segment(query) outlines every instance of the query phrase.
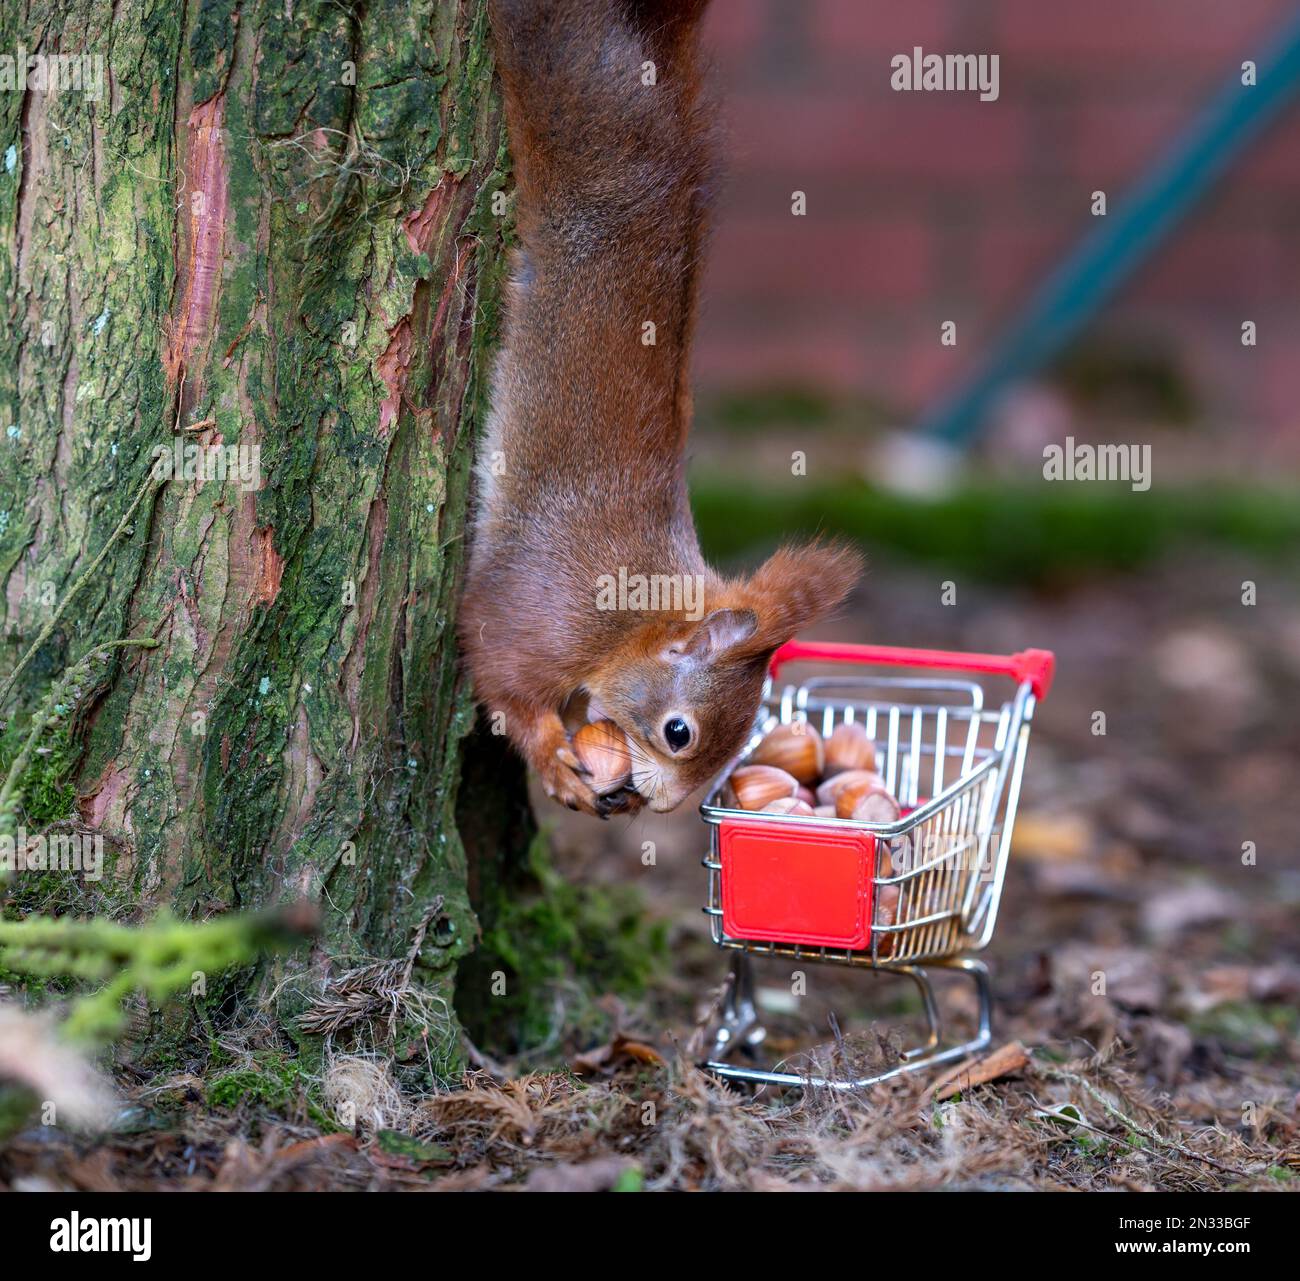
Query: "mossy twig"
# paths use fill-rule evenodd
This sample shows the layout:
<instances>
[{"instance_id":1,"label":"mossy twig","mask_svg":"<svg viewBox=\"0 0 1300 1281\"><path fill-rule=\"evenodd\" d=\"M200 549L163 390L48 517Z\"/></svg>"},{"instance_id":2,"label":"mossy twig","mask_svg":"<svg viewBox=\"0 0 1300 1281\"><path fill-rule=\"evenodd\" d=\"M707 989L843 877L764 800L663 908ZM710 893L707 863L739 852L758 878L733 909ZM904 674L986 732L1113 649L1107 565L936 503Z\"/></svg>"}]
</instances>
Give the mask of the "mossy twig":
<instances>
[{"instance_id":1,"label":"mossy twig","mask_svg":"<svg viewBox=\"0 0 1300 1281\"><path fill-rule=\"evenodd\" d=\"M85 981L105 983L103 987L74 1001L63 1029L69 1039L91 1045L107 1044L119 1034L125 1020L121 1001L135 990L157 1003L189 987L198 973L207 978L220 971L256 961L266 950L313 925L292 906L285 910L255 915L234 915L196 923L180 921L164 912L147 925L132 927L101 919L82 921L35 916L18 922L0 920L0 951L8 967L23 973L45 976L68 976Z\"/></svg>"}]
</instances>

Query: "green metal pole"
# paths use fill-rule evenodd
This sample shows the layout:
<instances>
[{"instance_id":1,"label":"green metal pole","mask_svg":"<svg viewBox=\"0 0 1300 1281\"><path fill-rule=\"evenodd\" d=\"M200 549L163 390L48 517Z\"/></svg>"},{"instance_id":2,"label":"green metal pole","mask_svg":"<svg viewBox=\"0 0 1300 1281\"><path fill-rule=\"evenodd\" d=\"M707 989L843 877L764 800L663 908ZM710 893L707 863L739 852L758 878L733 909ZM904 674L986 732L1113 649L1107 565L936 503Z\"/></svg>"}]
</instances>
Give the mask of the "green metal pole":
<instances>
[{"instance_id":1,"label":"green metal pole","mask_svg":"<svg viewBox=\"0 0 1300 1281\"><path fill-rule=\"evenodd\" d=\"M1274 35L1266 58L1257 60L1257 84L1245 85L1238 71L1115 212L1099 220L1098 225L1046 280L968 380L922 416L915 430L932 442L957 449L968 446L986 422L990 410L1009 387L1054 357L1086 324L1192 208L1254 138L1282 111L1300 85L1300 17L1297 13Z\"/></svg>"}]
</instances>

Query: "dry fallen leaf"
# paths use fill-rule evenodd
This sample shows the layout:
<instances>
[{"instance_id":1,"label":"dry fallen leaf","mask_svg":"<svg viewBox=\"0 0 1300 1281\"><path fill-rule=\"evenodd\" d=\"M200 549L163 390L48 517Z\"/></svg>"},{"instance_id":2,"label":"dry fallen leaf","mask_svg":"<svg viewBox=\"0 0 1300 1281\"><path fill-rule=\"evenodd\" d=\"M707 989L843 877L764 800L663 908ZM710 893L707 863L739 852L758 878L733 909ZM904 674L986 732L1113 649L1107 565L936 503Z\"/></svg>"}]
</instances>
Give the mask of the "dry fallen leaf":
<instances>
[{"instance_id":1,"label":"dry fallen leaf","mask_svg":"<svg viewBox=\"0 0 1300 1281\"><path fill-rule=\"evenodd\" d=\"M622 1063L630 1061L660 1066L664 1063L663 1056L652 1046L619 1033L610 1043L577 1055L571 1061L571 1067L579 1076L612 1071Z\"/></svg>"},{"instance_id":2,"label":"dry fallen leaf","mask_svg":"<svg viewBox=\"0 0 1300 1281\"><path fill-rule=\"evenodd\" d=\"M1102 947L1073 943L1057 947L1051 958L1052 985L1057 993L1077 997L1086 995L1090 998L1106 997L1120 1007L1132 1011L1153 1011L1162 1007L1168 988L1168 981L1161 968L1158 956L1150 950L1136 947Z\"/></svg>"},{"instance_id":3,"label":"dry fallen leaf","mask_svg":"<svg viewBox=\"0 0 1300 1281\"><path fill-rule=\"evenodd\" d=\"M1143 912L1143 925L1151 936L1160 941L1169 941L1181 933L1194 927L1210 925L1235 918L1241 914L1241 902L1235 895L1209 882L1201 881L1175 887L1155 895L1148 900Z\"/></svg>"}]
</instances>

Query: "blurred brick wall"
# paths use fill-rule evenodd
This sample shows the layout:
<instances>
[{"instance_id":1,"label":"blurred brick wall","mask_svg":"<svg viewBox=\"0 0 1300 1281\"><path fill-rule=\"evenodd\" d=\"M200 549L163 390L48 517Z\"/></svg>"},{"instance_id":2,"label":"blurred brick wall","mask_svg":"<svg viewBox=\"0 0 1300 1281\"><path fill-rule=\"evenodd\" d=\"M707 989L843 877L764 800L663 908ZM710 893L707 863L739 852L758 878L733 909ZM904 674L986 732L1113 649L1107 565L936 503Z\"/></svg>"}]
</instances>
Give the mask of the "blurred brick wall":
<instances>
[{"instance_id":1,"label":"blurred brick wall","mask_svg":"<svg viewBox=\"0 0 1300 1281\"><path fill-rule=\"evenodd\" d=\"M728 128L727 178L706 278L697 372L702 387L748 387L786 380L869 393L909 415L950 384L990 341L1044 271L1093 224L1089 193L1106 190L1112 217L1126 189L1246 57L1264 61L1267 37L1293 5L1274 0L714 0L707 35L716 59ZM1101 314L1089 333L1113 343L1143 343L1174 356L1207 415L1270 436L1300 428L1300 263L1300 110L1292 109L1276 122ZM916 45L927 52L1000 54L1000 97L983 103L975 93L892 91L890 58ZM1242 348L1239 324L1249 318L1259 324L1259 346ZM939 345L940 322L958 321L958 347ZM807 192L807 216L791 215L790 195Z\"/></svg>"}]
</instances>

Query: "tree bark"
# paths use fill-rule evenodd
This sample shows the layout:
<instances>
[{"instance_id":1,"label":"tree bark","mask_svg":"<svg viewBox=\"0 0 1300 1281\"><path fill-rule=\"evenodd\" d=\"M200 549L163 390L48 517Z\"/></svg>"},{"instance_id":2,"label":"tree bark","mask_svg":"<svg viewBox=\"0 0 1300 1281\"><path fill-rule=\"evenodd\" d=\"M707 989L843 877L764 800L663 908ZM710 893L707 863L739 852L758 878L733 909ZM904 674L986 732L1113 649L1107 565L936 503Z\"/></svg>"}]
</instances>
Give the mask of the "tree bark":
<instances>
[{"instance_id":1,"label":"tree bark","mask_svg":"<svg viewBox=\"0 0 1300 1281\"><path fill-rule=\"evenodd\" d=\"M112 864L106 891L145 910L166 904L191 917L306 895L323 905L320 965L404 956L424 922L416 980L449 1004L456 966L476 937L464 848L455 820L462 742L474 719L470 694L458 676L453 629L469 479L499 294L506 158L482 0L192 0L186 7L161 0L6 0L0 50L102 55L102 90L0 92L0 285L6 317L0 333L0 574L5 593L5 672L54 618L55 625L0 714L34 706L51 677L100 641L150 636L158 649L122 649L75 721L72 782L81 823L105 837ZM469 809L490 809L519 773L479 770ZM159 446L182 466L157 481ZM109 553L75 593L71 590L106 545Z\"/></svg>"}]
</instances>

